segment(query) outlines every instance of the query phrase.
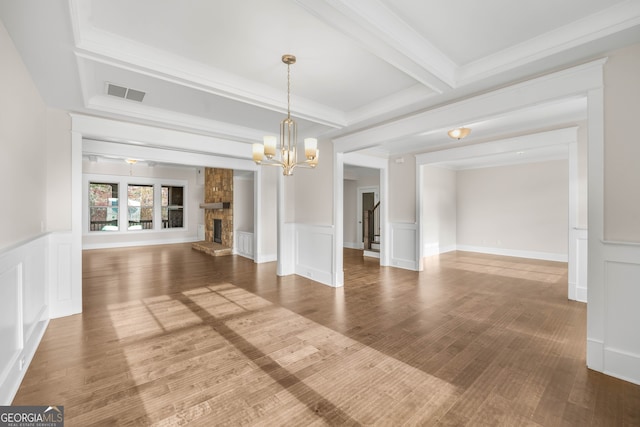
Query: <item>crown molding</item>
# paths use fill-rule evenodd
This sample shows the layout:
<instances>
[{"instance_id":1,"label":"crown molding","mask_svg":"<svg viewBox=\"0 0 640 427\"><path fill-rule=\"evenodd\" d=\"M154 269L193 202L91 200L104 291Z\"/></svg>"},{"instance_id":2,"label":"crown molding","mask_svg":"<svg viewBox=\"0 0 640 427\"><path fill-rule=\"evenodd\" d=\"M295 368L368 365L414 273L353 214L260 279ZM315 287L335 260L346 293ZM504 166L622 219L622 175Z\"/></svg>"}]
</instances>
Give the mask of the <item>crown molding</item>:
<instances>
[{"instance_id":1,"label":"crown molding","mask_svg":"<svg viewBox=\"0 0 640 427\"><path fill-rule=\"evenodd\" d=\"M206 154L229 158L245 159L251 161L251 148L249 144L228 139L202 135L196 133L116 120L71 113L73 132L79 132L86 139L96 138L109 144L113 143L183 152Z\"/></svg>"},{"instance_id":2,"label":"crown molding","mask_svg":"<svg viewBox=\"0 0 640 427\"><path fill-rule=\"evenodd\" d=\"M93 27L90 23L90 6L80 0L70 0L71 19L76 48L75 53L78 58L116 67L238 101L251 105L282 113L287 111L286 96L282 91L188 59ZM341 111L303 98L298 98L295 105L296 109L292 112L296 117L336 128L346 126L345 114Z\"/></svg>"},{"instance_id":3,"label":"crown molding","mask_svg":"<svg viewBox=\"0 0 640 427\"><path fill-rule=\"evenodd\" d=\"M200 167L204 165L208 167L219 167L231 169L246 170L256 170L257 166L251 159L230 158L216 153L197 151L181 151L159 147L145 146L123 143L117 143L99 140L87 139L85 138L82 145L83 155L93 155L107 157L115 157L126 158L131 157L141 159L148 163L153 163L165 165L175 165L196 167Z\"/></svg>"},{"instance_id":4,"label":"crown molding","mask_svg":"<svg viewBox=\"0 0 640 427\"><path fill-rule=\"evenodd\" d=\"M181 114L171 111L150 107L143 104L136 104L132 102L115 98L105 95L91 97L87 105L87 109L118 115L123 115L135 119L151 122L178 130L196 131L205 133L209 135L233 141L251 143L261 141L264 135L268 132L198 117L186 114Z\"/></svg>"}]
</instances>

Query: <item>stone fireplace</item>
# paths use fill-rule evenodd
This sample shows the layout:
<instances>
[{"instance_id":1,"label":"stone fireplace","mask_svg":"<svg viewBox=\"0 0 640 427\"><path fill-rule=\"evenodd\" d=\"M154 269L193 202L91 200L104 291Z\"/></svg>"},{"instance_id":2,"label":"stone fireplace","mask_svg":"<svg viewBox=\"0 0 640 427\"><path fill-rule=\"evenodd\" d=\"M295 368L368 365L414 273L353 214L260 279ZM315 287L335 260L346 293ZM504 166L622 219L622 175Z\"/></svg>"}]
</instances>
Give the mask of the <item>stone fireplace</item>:
<instances>
[{"instance_id":1,"label":"stone fireplace","mask_svg":"<svg viewBox=\"0 0 640 427\"><path fill-rule=\"evenodd\" d=\"M205 241L193 243L193 248L206 252L212 255L226 255L232 253L233 243L233 170L216 168L205 168L205 183L204 200L202 206L205 210L204 216L205 234Z\"/></svg>"}]
</instances>

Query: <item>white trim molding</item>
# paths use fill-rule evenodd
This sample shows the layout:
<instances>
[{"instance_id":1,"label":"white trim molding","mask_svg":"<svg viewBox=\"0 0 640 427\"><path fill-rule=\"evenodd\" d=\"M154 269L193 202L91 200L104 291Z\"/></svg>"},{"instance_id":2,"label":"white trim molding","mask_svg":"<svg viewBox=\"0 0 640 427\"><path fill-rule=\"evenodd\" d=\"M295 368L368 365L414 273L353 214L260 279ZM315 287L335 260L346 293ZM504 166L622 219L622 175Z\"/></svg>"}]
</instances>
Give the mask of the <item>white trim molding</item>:
<instances>
[{"instance_id":1,"label":"white trim molding","mask_svg":"<svg viewBox=\"0 0 640 427\"><path fill-rule=\"evenodd\" d=\"M42 235L0 251L0 313L0 337L4 350L0 355L0 405L10 405L16 393L49 323L50 318L66 316L81 312L82 304L81 295L73 285L74 264L74 245L72 232L56 232Z\"/></svg>"},{"instance_id":2,"label":"white trim molding","mask_svg":"<svg viewBox=\"0 0 640 427\"><path fill-rule=\"evenodd\" d=\"M568 298L574 300L587 303L587 295L588 253L588 230L581 228L571 228L569 235L569 246L570 258L575 259L575 263L570 264L568 274Z\"/></svg>"},{"instance_id":3,"label":"white trim molding","mask_svg":"<svg viewBox=\"0 0 640 427\"><path fill-rule=\"evenodd\" d=\"M401 223L395 222L390 224L391 232L390 231L391 241L391 266L397 267L414 271L418 271L419 265L415 249L418 239L417 232L418 228L416 223Z\"/></svg>"},{"instance_id":4,"label":"white trim molding","mask_svg":"<svg viewBox=\"0 0 640 427\"><path fill-rule=\"evenodd\" d=\"M568 262L568 257L566 253L554 253L513 249L493 247L484 247L465 245L457 245L457 250L489 254L512 257L526 258L559 262Z\"/></svg>"},{"instance_id":5,"label":"white trim molding","mask_svg":"<svg viewBox=\"0 0 640 427\"><path fill-rule=\"evenodd\" d=\"M335 235L333 226L328 226L304 224L294 224L295 270L295 274L299 275L332 287L336 286L333 282L333 251Z\"/></svg>"},{"instance_id":6,"label":"white trim molding","mask_svg":"<svg viewBox=\"0 0 640 427\"><path fill-rule=\"evenodd\" d=\"M597 266L603 276L600 292L603 298L599 300L592 295L593 284L590 277L589 307L595 302L600 304L595 308L601 310L602 316L600 325L602 329L602 339L593 336L589 337L588 367L636 384L640 384L640 336L637 331L637 327L640 323L640 312L637 308L637 303L640 299L640 286L638 282L640 275L640 243L600 241L604 259ZM590 238L589 245L591 250L592 242Z\"/></svg>"}]
</instances>

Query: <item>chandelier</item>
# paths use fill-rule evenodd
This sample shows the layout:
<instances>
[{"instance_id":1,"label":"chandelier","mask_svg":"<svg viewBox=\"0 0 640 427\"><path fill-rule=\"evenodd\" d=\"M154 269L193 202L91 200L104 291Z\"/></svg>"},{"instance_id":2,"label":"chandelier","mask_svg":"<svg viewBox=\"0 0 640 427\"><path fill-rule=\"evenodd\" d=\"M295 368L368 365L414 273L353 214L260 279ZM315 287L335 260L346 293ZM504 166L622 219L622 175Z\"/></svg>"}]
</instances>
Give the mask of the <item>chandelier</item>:
<instances>
[{"instance_id":1,"label":"chandelier","mask_svg":"<svg viewBox=\"0 0 640 427\"><path fill-rule=\"evenodd\" d=\"M317 139L313 138L308 138L304 139L304 143L305 161L298 161L296 146L297 142L297 123L291 118L290 109L290 66L296 62L296 58L294 55L286 54L282 56L282 62L287 65L287 117L280 122L280 144L279 153L277 153L276 146L277 139L276 136L264 136L263 140L263 144L257 143L253 144L253 160L259 165L279 166L283 168L283 175L288 176L292 175L294 168L298 167L307 168L315 168L318 163L319 150L317 148Z\"/></svg>"}]
</instances>

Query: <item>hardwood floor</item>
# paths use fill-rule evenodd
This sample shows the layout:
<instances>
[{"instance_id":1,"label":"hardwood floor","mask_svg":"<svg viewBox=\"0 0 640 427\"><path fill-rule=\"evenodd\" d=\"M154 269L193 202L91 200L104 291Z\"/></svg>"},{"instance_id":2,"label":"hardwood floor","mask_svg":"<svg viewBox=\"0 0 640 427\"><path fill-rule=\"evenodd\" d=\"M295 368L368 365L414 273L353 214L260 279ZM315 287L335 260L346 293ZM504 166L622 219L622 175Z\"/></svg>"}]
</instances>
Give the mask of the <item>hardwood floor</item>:
<instances>
[{"instance_id":1,"label":"hardwood floor","mask_svg":"<svg viewBox=\"0 0 640 427\"><path fill-rule=\"evenodd\" d=\"M363 258L360 251L345 250L345 288L335 289L295 276L276 278L274 263L257 265L240 256L210 257L183 245L85 251L83 258L84 314L52 320L15 399L13 405L64 405L67 426L110 425L431 425L585 425L620 426L640 425L640 387L585 369L586 305L568 300L566 264L457 252L430 258L421 273L379 266L377 260Z\"/></svg>"}]
</instances>

